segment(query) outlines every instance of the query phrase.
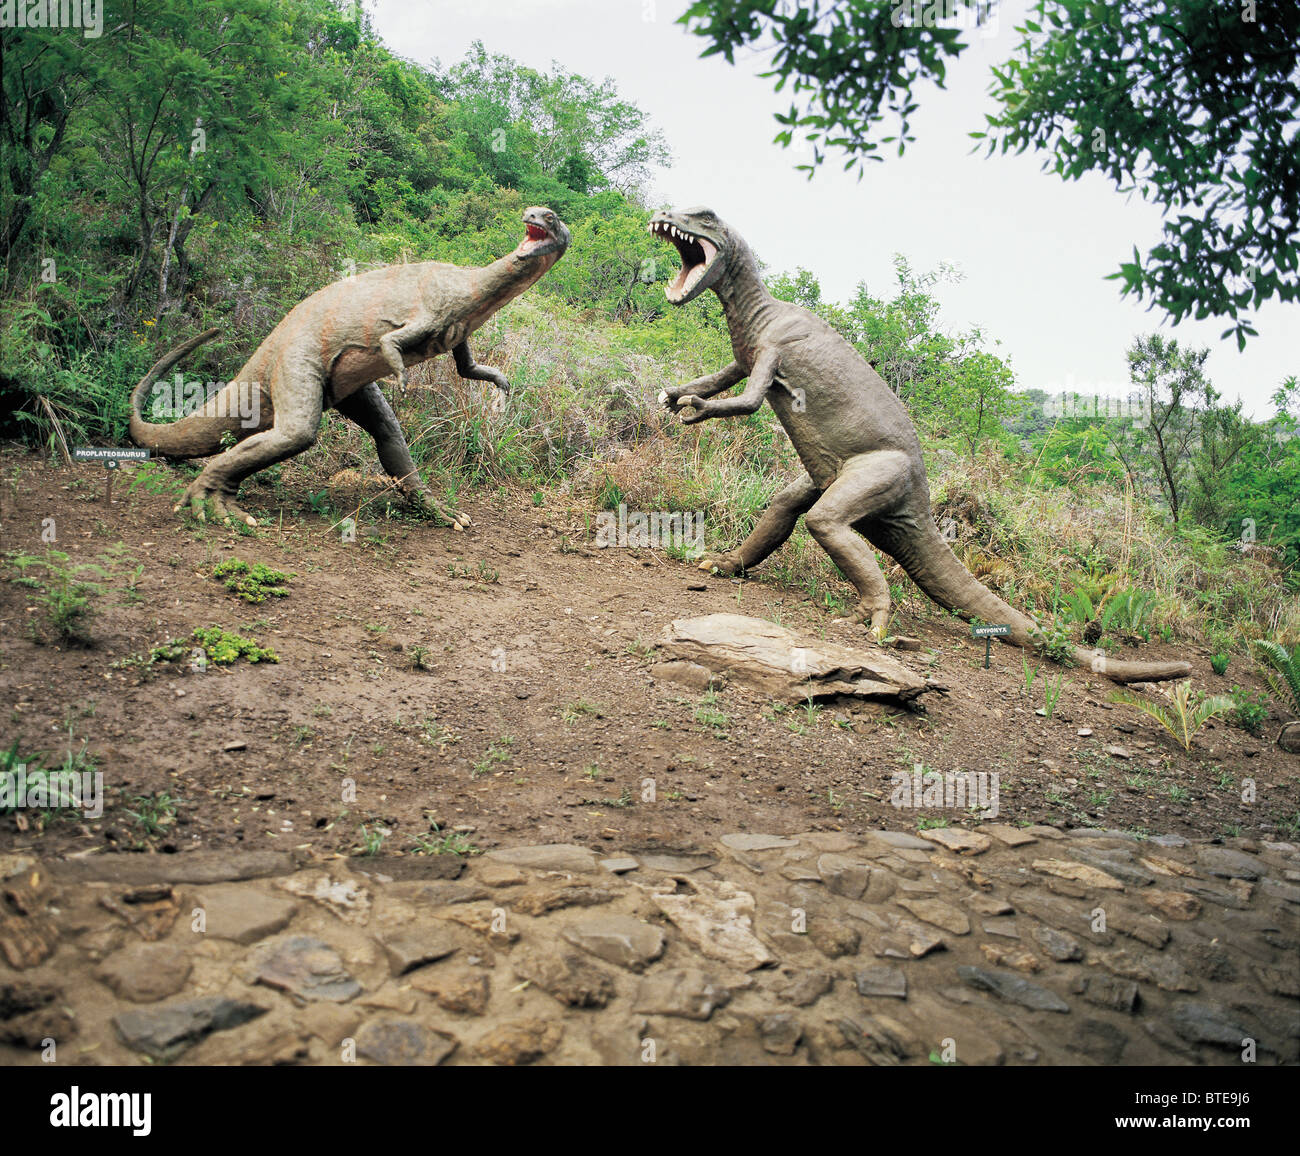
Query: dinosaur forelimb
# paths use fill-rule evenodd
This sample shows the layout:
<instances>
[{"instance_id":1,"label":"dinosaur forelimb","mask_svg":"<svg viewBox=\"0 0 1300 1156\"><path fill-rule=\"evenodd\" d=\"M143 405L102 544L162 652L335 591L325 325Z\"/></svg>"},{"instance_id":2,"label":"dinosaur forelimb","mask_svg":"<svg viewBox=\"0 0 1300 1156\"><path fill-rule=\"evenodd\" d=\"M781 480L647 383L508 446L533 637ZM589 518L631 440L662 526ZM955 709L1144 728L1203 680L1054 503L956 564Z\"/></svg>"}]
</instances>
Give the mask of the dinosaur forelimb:
<instances>
[{"instance_id":1,"label":"dinosaur forelimb","mask_svg":"<svg viewBox=\"0 0 1300 1156\"><path fill-rule=\"evenodd\" d=\"M671 410L677 410L682 399L688 395L707 398L730 388L746 377L746 371L739 363L734 362L716 373L702 377L681 385L662 390L658 396L659 403Z\"/></svg>"}]
</instances>

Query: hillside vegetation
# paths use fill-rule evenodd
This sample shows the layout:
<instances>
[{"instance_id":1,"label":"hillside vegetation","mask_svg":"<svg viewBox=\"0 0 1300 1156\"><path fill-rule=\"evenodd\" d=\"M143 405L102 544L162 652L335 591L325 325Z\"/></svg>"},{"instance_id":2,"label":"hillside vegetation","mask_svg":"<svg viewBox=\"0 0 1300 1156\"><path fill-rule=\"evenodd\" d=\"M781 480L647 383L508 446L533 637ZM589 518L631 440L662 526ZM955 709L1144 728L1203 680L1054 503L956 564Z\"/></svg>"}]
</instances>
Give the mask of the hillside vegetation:
<instances>
[{"instance_id":1,"label":"hillside vegetation","mask_svg":"<svg viewBox=\"0 0 1300 1156\"><path fill-rule=\"evenodd\" d=\"M125 443L129 388L162 351L212 325L224 332L186 366L186 377L218 382L233 374L288 309L327 282L386 263L432 259L483 265L515 247L525 206L550 205L572 228L570 251L535 289L491 320L473 344L478 359L504 369L515 387L509 411L493 414L481 387L458 380L447 363L422 365L395 406L419 464L448 495L466 487L513 487L583 515L614 508L704 511L710 545L732 545L799 465L770 411L686 430L654 403L659 389L716 369L732 358L715 298L673 311L662 295L677 258L646 234L648 179L670 159L668 143L610 81L528 69L477 44L462 62L424 66L401 58L329 0L155 0L107 7L106 25L130 28L98 40L11 32L4 48L3 275L0 435L49 449L84 442ZM860 289L850 303L825 302L814 271L772 275L772 291L819 313L855 344L906 402L925 444L936 517L971 571L1000 593L1088 643L1112 649L1152 636L1193 641L1226 659L1262 636L1290 646L1300 640L1300 385L1272 382L1275 415L1261 422L1222 401L1203 371L1205 353L1157 336L1109 337L1129 350L1132 388L1119 413L1090 413L1084 401L1018 391L1010 354L981 331L951 332L939 314L939 292L955 270L918 271L898 255L895 285ZM247 485L247 508L295 476L316 492L340 468L377 469L371 440L331 413L316 448ZM848 610L851 590L802 530L764 569L761 580L801 588L832 612ZM931 613L925 599L894 569L894 594L903 613Z\"/></svg>"}]
</instances>

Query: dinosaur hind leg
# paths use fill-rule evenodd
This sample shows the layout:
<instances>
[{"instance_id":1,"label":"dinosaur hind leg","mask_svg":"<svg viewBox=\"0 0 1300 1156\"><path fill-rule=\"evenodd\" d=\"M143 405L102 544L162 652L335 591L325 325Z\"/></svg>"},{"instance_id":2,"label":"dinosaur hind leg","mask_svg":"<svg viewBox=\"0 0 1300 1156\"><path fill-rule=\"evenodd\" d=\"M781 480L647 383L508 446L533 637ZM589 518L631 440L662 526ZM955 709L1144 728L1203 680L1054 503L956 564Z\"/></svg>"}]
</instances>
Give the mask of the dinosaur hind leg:
<instances>
[{"instance_id":1,"label":"dinosaur hind leg","mask_svg":"<svg viewBox=\"0 0 1300 1156\"><path fill-rule=\"evenodd\" d=\"M471 524L468 515L444 508L422 482L396 417L376 382L372 382L341 400L336 407L338 411L361 427L374 439L381 464L387 473L394 478L405 495L423 508L449 522L458 530Z\"/></svg>"},{"instance_id":2,"label":"dinosaur hind leg","mask_svg":"<svg viewBox=\"0 0 1300 1156\"><path fill-rule=\"evenodd\" d=\"M759 519L752 531L736 549L720 554L706 556L699 564L700 569L728 576L756 567L787 540L795 528L798 518L812 507L821 493L810 477L805 476L788 485L778 493Z\"/></svg>"},{"instance_id":3,"label":"dinosaur hind leg","mask_svg":"<svg viewBox=\"0 0 1300 1156\"><path fill-rule=\"evenodd\" d=\"M806 514L805 522L811 534L826 551L859 595L858 621L868 622L877 640L884 638L889 618L890 602L889 588L872 548L855 527L892 510L905 498L911 471L907 454L896 451L881 451L860 456L845 463L838 477Z\"/></svg>"},{"instance_id":4,"label":"dinosaur hind leg","mask_svg":"<svg viewBox=\"0 0 1300 1156\"><path fill-rule=\"evenodd\" d=\"M275 401L273 417L269 428L261 429L210 460L190 485L175 508L179 512L187 503L199 521L204 520L204 503L211 500L218 521L239 520L256 527L258 521L235 504L234 499L243 480L252 474L304 451L314 444L318 434L322 410L322 382L317 374L305 371L297 376L273 371L272 388L266 391Z\"/></svg>"}]
</instances>

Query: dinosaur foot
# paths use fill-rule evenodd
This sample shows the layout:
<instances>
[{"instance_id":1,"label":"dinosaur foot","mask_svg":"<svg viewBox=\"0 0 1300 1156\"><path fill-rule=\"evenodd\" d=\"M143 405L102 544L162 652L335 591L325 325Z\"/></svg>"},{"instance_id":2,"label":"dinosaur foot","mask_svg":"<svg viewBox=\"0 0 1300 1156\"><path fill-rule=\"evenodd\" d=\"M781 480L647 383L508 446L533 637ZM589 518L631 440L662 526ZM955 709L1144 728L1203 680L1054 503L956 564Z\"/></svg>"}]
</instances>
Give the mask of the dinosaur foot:
<instances>
[{"instance_id":1,"label":"dinosaur foot","mask_svg":"<svg viewBox=\"0 0 1300 1156\"><path fill-rule=\"evenodd\" d=\"M473 524L468 515L460 511L450 509L442 504L426 489L408 494L409 499L420 509L427 514L451 524L453 530L459 532Z\"/></svg>"},{"instance_id":2,"label":"dinosaur foot","mask_svg":"<svg viewBox=\"0 0 1300 1156\"><path fill-rule=\"evenodd\" d=\"M698 569L718 576L733 577L743 572L745 568L739 556L733 552L724 554L706 555L698 564Z\"/></svg>"},{"instance_id":3,"label":"dinosaur foot","mask_svg":"<svg viewBox=\"0 0 1300 1156\"><path fill-rule=\"evenodd\" d=\"M257 519L240 508L233 500L233 496L221 490L201 483L201 479L196 479L187 489L179 502L174 508L174 512L179 512L188 504L195 518L201 522L206 522L206 502L211 502L217 520L228 524L238 520L253 528L258 525Z\"/></svg>"},{"instance_id":4,"label":"dinosaur foot","mask_svg":"<svg viewBox=\"0 0 1300 1156\"><path fill-rule=\"evenodd\" d=\"M850 617L850 621L868 626L877 643L882 643L887 634L889 618L889 607L874 607L861 603L858 610Z\"/></svg>"}]
</instances>

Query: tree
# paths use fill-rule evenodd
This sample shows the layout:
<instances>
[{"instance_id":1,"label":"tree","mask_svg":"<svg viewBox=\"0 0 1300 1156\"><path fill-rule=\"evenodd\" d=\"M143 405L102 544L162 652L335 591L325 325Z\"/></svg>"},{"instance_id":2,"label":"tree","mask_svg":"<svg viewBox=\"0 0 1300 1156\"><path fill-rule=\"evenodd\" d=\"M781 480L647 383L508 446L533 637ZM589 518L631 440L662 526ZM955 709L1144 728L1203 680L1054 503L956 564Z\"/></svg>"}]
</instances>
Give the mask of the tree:
<instances>
[{"instance_id":1,"label":"tree","mask_svg":"<svg viewBox=\"0 0 1300 1156\"><path fill-rule=\"evenodd\" d=\"M974 137L987 142L988 152L1039 149L1048 156L1044 167L1069 180L1095 171L1165 208L1164 238L1143 258L1138 252L1113 275L1126 293L1149 297L1177 322L1188 316L1230 316L1239 345L1256 332L1245 313L1269 299L1300 299L1300 174L1295 127L1300 111L1300 4L1212 0L1036 0L1011 61L993 69L991 93L1002 107ZM776 141L788 146L799 129L814 147L809 175L833 148L847 155L846 169L880 158L880 145L896 142L900 155L912 137L908 120L918 106L913 90L923 79L943 87L947 58L958 56L996 13L996 0L810 0L694 0L680 20L709 43L704 55L722 53L731 62L738 47L771 47L778 92L789 82L795 96ZM891 134L877 135L886 120Z\"/></svg>"}]
</instances>

